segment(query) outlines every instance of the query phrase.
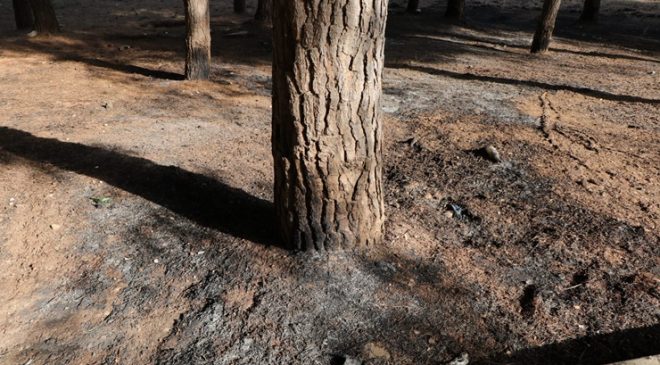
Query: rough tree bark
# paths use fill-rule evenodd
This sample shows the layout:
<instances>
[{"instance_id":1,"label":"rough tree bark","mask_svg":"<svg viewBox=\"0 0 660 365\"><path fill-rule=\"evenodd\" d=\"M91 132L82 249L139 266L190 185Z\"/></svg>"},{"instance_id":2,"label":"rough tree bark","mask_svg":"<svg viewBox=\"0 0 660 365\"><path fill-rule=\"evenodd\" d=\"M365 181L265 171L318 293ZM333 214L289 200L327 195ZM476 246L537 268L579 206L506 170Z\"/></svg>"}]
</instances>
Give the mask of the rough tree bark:
<instances>
[{"instance_id":1,"label":"rough tree bark","mask_svg":"<svg viewBox=\"0 0 660 365\"><path fill-rule=\"evenodd\" d=\"M556 19L560 6L561 0L545 0L544 3L540 21L534 36L531 51L533 53L542 53L547 51L550 43L555 25Z\"/></svg>"},{"instance_id":2,"label":"rough tree bark","mask_svg":"<svg viewBox=\"0 0 660 365\"><path fill-rule=\"evenodd\" d=\"M246 0L234 0L233 3L233 7L234 13L241 14L245 13L246 9Z\"/></svg>"},{"instance_id":3,"label":"rough tree bark","mask_svg":"<svg viewBox=\"0 0 660 365\"><path fill-rule=\"evenodd\" d=\"M415 14L420 12L419 5L419 0L409 0L407 4L406 12L410 13Z\"/></svg>"},{"instance_id":4,"label":"rough tree bark","mask_svg":"<svg viewBox=\"0 0 660 365\"><path fill-rule=\"evenodd\" d=\"M30 6L32 10L34 18L34 29L41 34L45 34L56 33L60 31L59 24L54 9L50 0L29 0Z\"/></svg>"},{"instance_id":5,"label":"rough tree bark","mask_svg":"<svg viewBox=\"0 0 660 365\"><path fill-rule=\"evenodd\" d=\"M211 47L210 20L209 5L208 0L185 0L186 32L186 54L185 77L189 80L203 80L209 78L210 69Z\"/></svg>"},{"instance_id":6,"label":"rough tree bark","mask_svg":"<svg viewBox=\"0 0 660 365\"><path fill-rule=\"evenodd\" d=\"M272 143L275 175L274 198L279 230L282 239L296 249L328 249L376 244L381 239L384 221L380 95L384 55L384 34L387 12L387 0L362 1L358 0L274 0L273 33L274 50L273 73L273 116Z\"/></svg>"},{"instance_id":7,"label":"rough tree bark","mask_svg":"<svg viewBox=\"0 0 660 365\"><path fill-rule=\"evenodd\" d=\"M599 13L601 0L585 0L582 15L581 13L580 21L587 22L592 22L596 21Z\"/></svg>"},{"instance_id":8,"label":"rough tree bark","mask_svg":"<svg viewBox=\"0 0 660 365\"><path fill-rule=\"evenodd\" d=\"M33 25L33 19L32 10L30 4L28 0L13 0L13 4L16 26L18 30L23 30L32 29Z\"/></svg>"},{"instance_id":9,"label":"rough tree bark","mask_svg":"<svg viewBox=\"0 0 660 365\"><path fill-rule=\"evenodd\" d=\"M272 0L258 0L256 13L255 14L255 20L261 23L268 24L272 23Z\"/></svg>"},{"instance_id":10,"label":"rough tree bark","mask_svg":"<svg viewBox=\"0 0 660 365\"><path fill-rule=\"evenodd\" d=\"M464 6L465 4L464 0L448 0L446 12L445 17L457 20L463 20L464 16Z\"/></svg>"}]
</instances>

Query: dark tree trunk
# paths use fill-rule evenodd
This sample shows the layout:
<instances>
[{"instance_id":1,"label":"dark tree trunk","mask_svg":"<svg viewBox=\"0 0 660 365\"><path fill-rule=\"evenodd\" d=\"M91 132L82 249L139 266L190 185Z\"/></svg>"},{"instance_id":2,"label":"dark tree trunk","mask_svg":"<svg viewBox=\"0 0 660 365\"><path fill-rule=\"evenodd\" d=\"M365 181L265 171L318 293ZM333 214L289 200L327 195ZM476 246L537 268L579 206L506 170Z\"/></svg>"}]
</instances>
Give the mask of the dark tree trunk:
<instances>
[{"instance_id":1,"label":"dark tree trunk","mask_svg":"<svg viewBox=\"0 0 660 365\"><path fill-rule=\"evenodd\" d=\"M419 5L419 0L408 0L406 12L410 13L415 14L420 12Z\"/></svg>"},{"instance_id":2,"label":"dark tree trunk","mask_svg":"<svg viewBox=\"0 0 660 365\"><path fill-rule=\"evenodd\" d=\"M585 0L584 5L583 11L580 18L580 21L587 22L595 22L597 19L599 13L601 0Z\"/></svg>"},{"instance_id":3,"label":"dark tree trunk","mask_svg":"<svg viewBox=\"0 0 660 365\"><path fill-rule=\"evenodd\" d=\"M272 0L258 0L257 9L255 15L255 20L262 23L267 24L271 24L272 20Z\"/></svg>"},{"instance_id":4,"label":"dark tree trunk","mask_svg":"<svg viewBox=\"0 0 660 365\"><path fill-rule=\"evenodd\" d=\"M246 9L246 0L234 0L233 2L233 6L234 12L238 14L242 14L245 13Z\"/></svg>"},{"instance_id":5,"label":"dark tree trunk","mask_svg":"<svg viewBox=\"0 0 660 365\"><path fill-rule=\"evenodd\" d=\"M464 0L448 0L446 12L445 17L452 19L459 20L463 20L464 16L464 6L465 4Z\"/></svg>"},{"instance_id":6,"label":"dark tree trunk","mask_svg":"<svg viewBox=\"0 0 660 365\"><path fill-rule=\"evenodd\" d=\"M273 71L273 116L272 143L275 175L274 198L279 231L284 242L297 249L327 249L377 244L381 240L384 221L384 210L382 180L382 157L380 96L384 54L384 34L388 1L274 0L273 29L274 54Z\"/></svg>"},{"instance_id":7,"label":"dark tree trunk","mask_svg":"<svg viewBox=\"0 0 660 365\"><path fill-rule=\"evenodd\" d=\"M16 26L18 30L25 30L32 29L33 25L33 19L32 10L30 4L28 0L13 0L13 4Z\"/></svg>"},{"instance_id":8,"label":"dark tree trunk","mask_svg":"<svg viewBox=\"0 0 660 365\"><path fill-rule=\"evenodd\" d=\"M210 20L209 5L208 0L185 0L186 28L186 54L185 77L189 80L204 80L209 78L210 69L211 47Z\"/></svg>"},{"instance_id":9,"label":"dark tree trunk","mask_svg":"<svg viewBox=\"0 0 660 365\"><path fill-rule=\"evenodd\" d=\"M531 49L531 53L542 53L547 51L550 43L555 25L556 19L560 6L561 0L545 0L544 3L540 21L536 30Z\"/></svg>"},{"instance_id":10,"label":"dark tree trunk","mask_svg":"<svg viewBox=\"0 0 660 365\"><path fill-rule=\"evenodd\" d=\"M28 0L32 9L34 18L34 29L40 34L45 34L56 33L60 31L59 24L54 9L50 0Z\"/></svg>"}]
</instances>

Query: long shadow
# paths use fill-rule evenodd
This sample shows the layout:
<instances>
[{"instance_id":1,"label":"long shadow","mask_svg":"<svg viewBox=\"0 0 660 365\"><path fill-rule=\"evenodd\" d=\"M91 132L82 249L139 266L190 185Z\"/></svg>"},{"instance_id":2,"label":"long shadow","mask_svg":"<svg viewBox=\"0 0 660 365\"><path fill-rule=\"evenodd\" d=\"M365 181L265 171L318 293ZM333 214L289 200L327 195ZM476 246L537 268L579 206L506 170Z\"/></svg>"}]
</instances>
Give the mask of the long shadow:
<instances>
[{"instance_id":1,"label":"long shadow","mask_svg":"<svg viewBox=\"0 0 660 365\"><path fill-rule=\"evenodd\" d=\"M183 80L185 79L184 75L162 70L153 70L138 66L127 64L120 64L111 62L104 60L85 57L78 55L70 54L66 55L62 54L57 57L61 60L80 62L96 67L109 69L130 74L138 74L149 77L170 80Z\"/></svg>"},{"instance_id":2,"label":"long shadow","mask_svg":"<svg viewBox=\"0 0 660 365\"><path fill-rule=\"evenodd\" d=\"M201 225L263 245L276 245L272 203L253 196L240 189L234 188L201 174L192 173L174 166L163 166L143 158L129 156L102 148L38 137L26 132L6 127L0 127L0 149L35 162L51 164L59 168L96 178L116 187L139 196L160 205Z\"/></svg>"},{"instance_id":3,"label":"long shadow","mask_svg":"<svg viewBox=\"0 0 660 365\"><path fill-rule=\"evenodd\" d=\"M449 43L454 44L483 49L496 52L505 53L511 52L497 47L504 45L508 48L513 48L528 51L531 46L527 44L523 45L510 42L503 39L496 39L456 33L446 32L437 32L429 35L424 34L400 35L400 37L404 37ZM643 57L594 51L580 51L554 47L550 48L552 52L573 54L577 55L611 59L620 59L656 63L660 63L660 60ZM440 36L449 37L451 38L436 38Z\"/></svg>"},{"instance_id":4,"label":"long shadow","mask_svg":"<svg viewBox=\"0 0 660 365\"><path fill-rule=\"evenodd\" d=\"M613 333L582 337L541 347L522 350L510 355L496 355L490 359L475 362L475 364L512 364L539 365L543 364L552 365L570 364L571 365L604 364L660 354L660 325L656 325L619 331Z\"/></svg>"},{"instance_id":5,"label":"long shadow","mask_svg":"<svg viewBox=\"0 0 660 365\"><path fill-rule=\"evenodd\" d=\"M158 70L154 70L134 65L117 63L97 58L87 57L81 54L80 50L73 49L69 50L61 47L33 42L20 41L14 44L23 48L52 55L55 59L63 61L73 61L83 63L95 67L108 69L130 74L138 74L149 77L170 80L183 80L185 75L166 71ZM90 45L89 49L93 49Z\"/></svg>"},{"instance_id":6,"label":"long shadow","mask_svg":"<svg viewBox=\"0 0 660 365\"><path fill-rule=\"evenodd\" d=\"M630 95L623 95L611 93L604 91L569 85L555 84L550 84L543 82L531 80L522 80L491 76L472 74L474 73L463 73L429 67L399 63L386 64L386 68L401 69L406 69L436 75L449 77L464 80L471 80L513 85L522 85L556 91L568 91L612 101L645 103L655 105L660 103L660 99L653 99Z\"/></svg>"}]
</instances>

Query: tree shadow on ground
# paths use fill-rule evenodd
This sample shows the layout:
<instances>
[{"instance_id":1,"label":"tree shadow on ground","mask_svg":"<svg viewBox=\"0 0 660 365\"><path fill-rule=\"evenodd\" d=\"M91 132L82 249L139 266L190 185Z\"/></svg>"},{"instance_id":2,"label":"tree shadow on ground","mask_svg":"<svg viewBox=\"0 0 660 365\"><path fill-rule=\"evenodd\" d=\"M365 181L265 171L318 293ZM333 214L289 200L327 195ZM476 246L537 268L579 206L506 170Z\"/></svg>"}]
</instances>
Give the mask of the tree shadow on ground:
<instances>
[{"instance_id":1,"label":"tree shadow on ground","mask_svg":"<svg viewBox=\"0 0 660 365\"><path fill-rule=\"evenodd\" d=\"M581 365L586 364L605 364L659 354L660 352L660 324L651 326L628 329L606 334L582 337L540 347L522 350L510 355L503 354L494 356L489 359L475 362L475 364L491 365L498 364L527 364L531 365L538 364L556 365L561 364Z\"/></svg>"},{"instance_id":2,"label":"tree shadow on ground","mask_svg":"<svg viewBox=\"0 0 660 365\"><path fill-rule=\"evenodd\" d=\"M588 88L569 85L553 84L532 80L523 80L507 78L469 73L462 73L448 70L444 70L426 66L410 65L398 63L390 63L386 67L397 69L405 69L463 80L471 80L513 85L518 85L541 88L546 90L561 91L568 91L589 96L613 101L645 103L655 105L660 104L660 99L653 99L630 95L622 95Z\"/></svg>"},{"instance_id":3,"label":"tree shadow on ground","mask_svg":"<svg viewBox=\"0 0 660 365\"><path fill-rule=\"evenodd\" d=\"M243 190L232 187L203 175L189 172L175 166L163 166L146 159L130 156L100 147L94 147L35 136L29 133L6 127L0 127L0 148L15 155L39 163L51 164L59 168L102 180L109 184L165 207L201 225L264 245L276 245L272 203L249 194Z\"/></svg>"}]
</instances>

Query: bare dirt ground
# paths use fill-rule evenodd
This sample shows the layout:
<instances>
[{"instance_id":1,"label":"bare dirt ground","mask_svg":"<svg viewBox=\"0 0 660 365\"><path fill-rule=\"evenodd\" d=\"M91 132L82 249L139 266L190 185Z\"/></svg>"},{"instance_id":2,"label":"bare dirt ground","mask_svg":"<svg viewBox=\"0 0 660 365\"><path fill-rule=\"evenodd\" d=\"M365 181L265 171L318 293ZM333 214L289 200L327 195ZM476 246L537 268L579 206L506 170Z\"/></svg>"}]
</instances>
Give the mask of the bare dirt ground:
<instances>
[{"instance_id":1,"label":"bare dirt ground","mask_svg":"<svg viewBox=\"0 0 660 365\"><path fill-rule=\"evenodd\" d=\"M442 19L443 4L423 2L421 15L405 15L403 2L391 2L384 86L386 184L388 216L387 237L381 246L357 252L293 253L281 248L272 227L270 132L270 38L267 30L250 23L250 16L233 16L229 3L213 2L214 55L211 82L183 82L183 10L178 1L54 0L65 34L48 38L28 38L14 32L9 0L0 5L0 364L341 364L348 357L370 364L444 364L467 354L472 364L594 364L660 353L660 6L657 1L605 1L599 25L578 24L579 1L565 2L551 53L531 57L527 51L541 1L468 1L466 24L450 24ZM499 149L503 162L488 161L481 149L490 144Z\"/></svg>"}]
</instances>

